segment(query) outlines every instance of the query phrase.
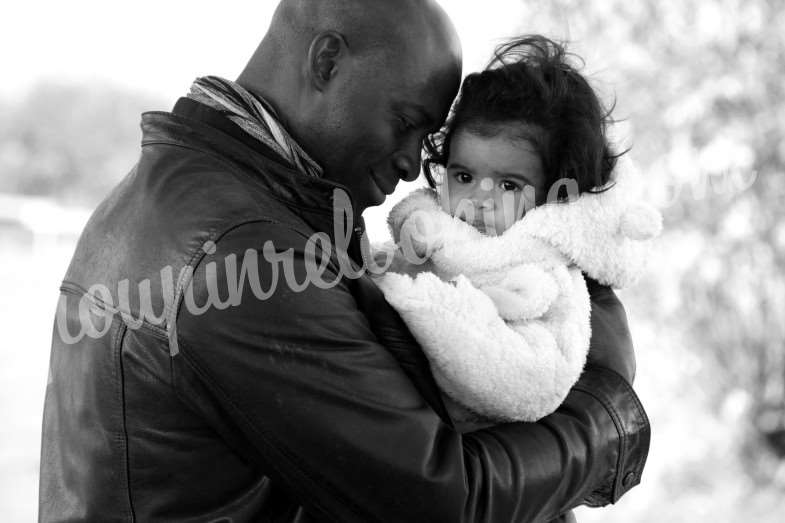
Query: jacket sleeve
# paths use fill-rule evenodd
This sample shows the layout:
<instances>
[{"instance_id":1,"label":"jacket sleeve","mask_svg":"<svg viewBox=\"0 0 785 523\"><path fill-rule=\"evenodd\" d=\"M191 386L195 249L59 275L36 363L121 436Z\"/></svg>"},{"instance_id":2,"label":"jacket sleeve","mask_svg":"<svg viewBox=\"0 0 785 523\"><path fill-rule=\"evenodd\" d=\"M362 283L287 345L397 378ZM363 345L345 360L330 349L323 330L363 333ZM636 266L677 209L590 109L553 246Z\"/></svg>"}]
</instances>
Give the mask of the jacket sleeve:
<instances>
[{"instance_id":1,"label":"jacket sleeve","mask_svg":"<svg viewBox=\"0 0 785 523\"><path fill-rule=\"evenodd\" d=\"M322 267L321 284L297 287L306 277L306 259L313 250L302 235L275 223L246 224L216 239L217 247L196 264L192 285L186 286L176 323L178 354L172 358L173 382L182 400L211 423L224 440L274 481L282 484L318 519L341 521L537 521L551 519L582 503L597 505L613 502L638 481L648 447L648 422L630 385L613 371L589 367L557 412L536 423L513 423L462 435L443 422L423 398L392 354L415 343L394 310L385 303L382 292L359 305L352 291L353 279L338 276L338 267L332 262ZM384 322L373 326L361 306Z\"/></svg>"}]
</instances>

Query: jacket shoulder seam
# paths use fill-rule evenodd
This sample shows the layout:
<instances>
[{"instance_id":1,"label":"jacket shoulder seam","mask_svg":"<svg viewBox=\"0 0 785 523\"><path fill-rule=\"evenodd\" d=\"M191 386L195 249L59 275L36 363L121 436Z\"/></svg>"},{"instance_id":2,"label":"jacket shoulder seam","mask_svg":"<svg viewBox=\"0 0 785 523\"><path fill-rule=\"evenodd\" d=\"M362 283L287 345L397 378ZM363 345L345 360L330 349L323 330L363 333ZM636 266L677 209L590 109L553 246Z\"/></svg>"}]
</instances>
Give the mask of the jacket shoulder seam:
<instances>
[{"instance_id":1,"label":"jacket shoulder seam","mask_svg":"<svg viewBox=\"0 0 785 523\"><path fill-rule=\"evenodd\" d=\"M174 295L170 305L170 310L165 311L165 333L170 353L173 357L179 353L179 334L176 328L177 319L181 309L185 290L192 281L193 275L207 254L203 244L194 249L183 268L178 279L175 283ZM280 226L305 238L309 236L302 231L293 226L268 217L262 217L236 222L218 231L214 231L210 234L205 243L212 242L216 245L228 234L243 227L255 224L263 224Z\"/></svg>"},{"instance_id":2,"label":"jacket shoulder seam","mask_svg":"<svg viewBox=\"0 0 785 523\"><path fill-rule=\"evenodd\" d=\"M107 303L98 296L91 294L83 287L77 283L69 280L63 280L60 287L60 291L77 297L88 299L94 305L115 315L120 315L123 324L127 327L128 325L122 317L122 313L118 308ZM166 334L164 329L151 323L144 317L142 323L138 326L161 340L166 340Z\"/></svg>"}]
</instances>

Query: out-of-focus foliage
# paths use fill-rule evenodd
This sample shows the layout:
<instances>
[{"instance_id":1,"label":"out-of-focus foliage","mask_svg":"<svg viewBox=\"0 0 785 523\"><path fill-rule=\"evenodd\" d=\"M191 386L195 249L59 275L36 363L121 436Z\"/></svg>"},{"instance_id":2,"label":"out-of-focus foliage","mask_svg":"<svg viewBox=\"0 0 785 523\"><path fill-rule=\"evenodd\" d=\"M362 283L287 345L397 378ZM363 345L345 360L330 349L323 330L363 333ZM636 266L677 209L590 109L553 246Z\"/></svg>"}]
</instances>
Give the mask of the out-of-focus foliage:
<instances>
[{"instance_id":1,"label":"out-of-focus foliage","mask_svg":"<svg viewBox=\"0 0 785 523\"><path fill-rule=\"evenodd\" d=\"M0 120L0 191L36 195L52 196L64 202L93 206L97 203L133 165L138 154L141 135L139 127L140 115L143 111L167 109L167 105L151 97L104 85L93 85L86 83L69 85L53 83L42 84L30 92L21 102L2 108L3 116Z\"/></svg>"},{"instance_id":2,"label":"out-of-focus foliage","mask_svg":"<svg viewBox=\"0 0 785 523\"><path fill-rule=\"evenodd\" d=\"M581 519L603 521L783 521L785 513L785 197L785 2L760 0L668 1L656 0L587 2L574 0L526 1L529 12L521 29L571 41L571 50L584 57L599 90L617 97L616 118L626 119L620 126L633 146L631 156L648 179L650 192L663 208L667 226L647 281L623 295L631 312L639 354L639 387L653 421L652 451L643 484L616 508L582 512Z\"/></svg>"}]
</instances>

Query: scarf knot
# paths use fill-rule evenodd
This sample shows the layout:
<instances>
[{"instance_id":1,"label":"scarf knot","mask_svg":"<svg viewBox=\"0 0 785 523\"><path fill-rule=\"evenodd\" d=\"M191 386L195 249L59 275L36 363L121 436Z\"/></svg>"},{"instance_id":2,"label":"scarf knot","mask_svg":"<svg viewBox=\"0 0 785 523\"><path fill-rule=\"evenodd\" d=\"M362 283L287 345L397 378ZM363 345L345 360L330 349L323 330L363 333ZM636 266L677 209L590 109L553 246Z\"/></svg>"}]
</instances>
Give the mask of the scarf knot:
<instances>
[{"instance_id":1,"label":"scarf knot","mask_svg":"<svg viewBox=\"0 0 785 523\"><path fill-rule=\"evenodd\" d=\"M322 177L323 172L321 168L299 145L280 123L275 112L269 104L235 82L214 76L198 77L192 85L188 97L220 112L246 132L272 150L298 171L308 176L318 178Z\"/></svg>"}]
</instances>

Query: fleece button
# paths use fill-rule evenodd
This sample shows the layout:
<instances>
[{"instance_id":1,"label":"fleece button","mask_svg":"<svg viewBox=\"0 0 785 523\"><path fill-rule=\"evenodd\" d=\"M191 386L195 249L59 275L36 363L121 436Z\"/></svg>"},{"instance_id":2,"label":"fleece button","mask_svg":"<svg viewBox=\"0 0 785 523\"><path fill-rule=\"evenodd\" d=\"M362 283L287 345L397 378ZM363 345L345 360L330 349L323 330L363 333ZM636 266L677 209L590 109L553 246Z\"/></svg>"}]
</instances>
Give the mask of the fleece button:
<instances>
[{"instance_id":1,"label":"fleece button","mask_svg":"<svg viewBox=\"0 0 785 523\"><path fill-rule=\"evenodd\" d=\"M622 484L625 487L629 487L634 481L636 477L634 472L628 472L623 479Z\"/></svg>"}]
</instances>

